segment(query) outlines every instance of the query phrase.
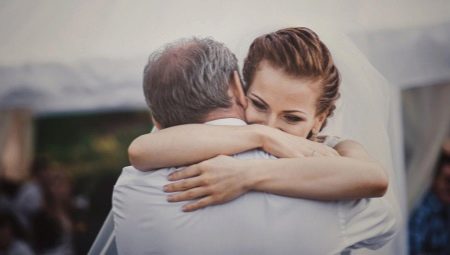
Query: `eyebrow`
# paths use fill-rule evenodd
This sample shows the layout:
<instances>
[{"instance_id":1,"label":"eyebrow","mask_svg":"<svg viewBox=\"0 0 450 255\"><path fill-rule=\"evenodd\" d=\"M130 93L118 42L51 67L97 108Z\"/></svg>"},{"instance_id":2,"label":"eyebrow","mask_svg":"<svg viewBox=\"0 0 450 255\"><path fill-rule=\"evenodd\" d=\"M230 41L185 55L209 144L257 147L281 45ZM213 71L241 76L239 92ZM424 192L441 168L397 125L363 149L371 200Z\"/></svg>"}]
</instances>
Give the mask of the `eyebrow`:
<instances>
[{"instance_id":1,"label":"eyebrow","mask_svg":"<svg viewBox=\"0 0 450 255\"><path fill-rule=\"evenodd\" d=\"M282 112L287 113L301 113L305 115L307 115L306 113L300 110L286 110ZM253 93L250 93L251 95L255 97L259 100L267 107L269 107L269 106L262 98L257 95Z\"/></svg>"}]
</instances>

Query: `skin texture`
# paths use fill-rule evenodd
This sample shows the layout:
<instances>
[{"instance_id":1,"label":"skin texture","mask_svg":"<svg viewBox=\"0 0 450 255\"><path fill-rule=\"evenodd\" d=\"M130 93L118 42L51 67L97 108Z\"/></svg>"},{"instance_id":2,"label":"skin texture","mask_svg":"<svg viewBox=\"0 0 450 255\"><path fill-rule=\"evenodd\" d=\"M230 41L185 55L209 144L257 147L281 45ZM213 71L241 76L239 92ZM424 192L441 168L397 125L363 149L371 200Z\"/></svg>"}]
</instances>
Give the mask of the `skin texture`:
<instances>
[{"instance_id":1,"label":"skin texture","mask_svg":"<svg viewBox=\"0 0 450 255\"><path fill-rule=\"evenodd\" d=\"M246 110L246 114L247 122L251 124L261 124L278 129L293 135L306 138L310 131L313 130L317 133L326 117L325 113L316 117L316 103L320 93L320 87L316 82L287 75L282 70L272 67L267 61L262 61L247 94L249 105Z\"/></svg>"},{"instance_id":2,"label":"skin texture","mask_svg":"<svg viewBox=\"0 0 450 255\"><path fill-rule=\"evenodd\" d=\"M195 125L185 125L164 129L152 134L147 134L137 138L129 148L130 162L139 169L144 169L194 164L172 174L168 179L174 182L164 187L164 191L169 193L168 202L190 201L182 207L184 211L193 211L211 205L228 202L251 190L267 192L287 196L320 200L352 199L382 196L386 191L388 183L387 177L382 166L371 158L359 143L348 140L341 142L333 149L323 144L306 139L310 132L317 132L325 119L325 115L317 115L315 110L320 88L315 82L286 75L282 70L274 68L262 61L245 99L238 79L234 79L230 92L236 105L246 106L245 113L248 122L255 125L242 127ZM255 148L260 148L281 158L277 160L240 160L224 155L229 155ZM233 113L224 115L223 113L209 115L213 119L221 117L233 117Z\"/></svg>"}]
</instances>

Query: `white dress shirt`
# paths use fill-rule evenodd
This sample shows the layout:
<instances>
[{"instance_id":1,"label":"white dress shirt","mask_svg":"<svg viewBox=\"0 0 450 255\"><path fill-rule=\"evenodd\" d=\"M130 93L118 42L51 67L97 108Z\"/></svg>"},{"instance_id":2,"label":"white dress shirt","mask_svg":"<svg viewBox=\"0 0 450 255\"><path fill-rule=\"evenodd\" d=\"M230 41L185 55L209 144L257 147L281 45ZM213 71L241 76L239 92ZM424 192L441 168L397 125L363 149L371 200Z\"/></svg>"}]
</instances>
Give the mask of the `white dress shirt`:
<instances>
[{"instance_id":1,"label":"white dress shirt","mask_svg":"<svg viewBox=\"0 0 450 255\"><path fill-rule=\"evenodd\" d=\"M350 249L363 247L374 249L381 247L393 237L395 226L394 214L384 198L329 202L324 202L279 196L261 192L249 192L230 202L220 205L210 206L190 213L182 212L181 207L188 202L170 203L166 201L168 193L163 192L162 187L168 183L167 176L177 168L166 168L150 172L143 172L129 166L124 168L114 188L113 197L113 208L117 247L120 254L210 254L219 255L242 254L281 254L285 255L294 254L317 255L347 253ZM276 159L263 151L254 150L234 155L240 159ZM242 120L229 118L210 122L206 124L221 125L247 125Z\"/></svg>"}]
</instances>

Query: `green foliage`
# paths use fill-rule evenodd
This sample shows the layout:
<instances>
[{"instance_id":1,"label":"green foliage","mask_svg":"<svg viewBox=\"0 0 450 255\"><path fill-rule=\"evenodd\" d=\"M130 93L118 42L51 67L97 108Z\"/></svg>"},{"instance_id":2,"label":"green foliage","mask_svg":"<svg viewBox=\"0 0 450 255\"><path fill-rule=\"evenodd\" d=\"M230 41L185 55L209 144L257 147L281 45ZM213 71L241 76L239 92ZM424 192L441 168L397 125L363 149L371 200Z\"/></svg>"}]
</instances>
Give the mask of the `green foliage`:
<instances>
[{"instance_id":1,"label":"green foliage","mask_svg":"<svg viewBox=\"0 0 450 255\"><path fill-rule=\"evenodd\" d=\"M140 112L127 112L65 115L40 118L35 121L36 156L44 156L51 160L50 164L68 172L72 177L76 194L83 194L89 197L94 196L101 189L105 200L110 202L110 192L114 183L124 166L129 165L127 153L127 148L134 138L151 130L152 126L147 111ZM110 180L106 184L105 180Z\"/></svg>"},{"instance_id":2,"label":"green foliage","mask_svg":"<svg viewBox=\"0 0 450 255\"><path fill-rule=\"evenodd\" d=\"M132 140L139 135L148 132L151 128L149 117L147 112L121 112L117 113L108 113L76 115L54 116L46 117L37 119L35 123L36 131L36 155L45 155L52 160L52 163L62 167L75 176L83 174L95 174L95 172L107 170L116 171L120 170L123 166L128 165L127 149Z\"/></svg>"}]
</instances>

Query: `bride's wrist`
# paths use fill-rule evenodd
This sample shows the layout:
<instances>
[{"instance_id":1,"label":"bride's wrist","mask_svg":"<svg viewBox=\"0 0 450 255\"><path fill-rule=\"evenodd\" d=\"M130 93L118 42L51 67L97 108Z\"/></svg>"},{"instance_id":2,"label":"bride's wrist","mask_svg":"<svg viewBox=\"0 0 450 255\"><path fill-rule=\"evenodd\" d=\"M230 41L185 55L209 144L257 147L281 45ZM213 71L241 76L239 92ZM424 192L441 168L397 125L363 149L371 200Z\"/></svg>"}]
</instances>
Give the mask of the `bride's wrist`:
<instances>
[{"instance_id":1,"label":"bride's wrist","mask_svg":"<svg viewBox=\"0 0 450 255\"><path fill-rule=\"evenodd\" d=\"M264 170L264 166L270 162L267 160L245 160L240 163L241 166L245 168L245 176L243 179L243 186L246 191L263 191L260 187L270 179L267 171Z\"/></svg>"},{"instance_id":2,"label":"bride's wrist","mask_svg":"<svg viewBox=\"0 0 450 255\"><path fill-rule=\"evenodd\" d=\"M251 165L253 164L248 164L250 160L246 160L242 162L240 162L240 166L244 168L242 169L245 169L243 179L242 177L243 183L243 187L246 192L249 191L253 190L257 182L257 178L258 176L256 175L255 168Z\"/></svg>"},{"instance_id":3,"label":"bride's wrist","mask_svg":"<svg viewBox=\"0 0 450 255\"><path fill-rule=\"evenodd\" d=\"M254 146L255 144L254 148L264 148L267 142L267 133L266 126L258 124L253 124L248 126L252 139Z\"/></svg>"}]
</instances>

